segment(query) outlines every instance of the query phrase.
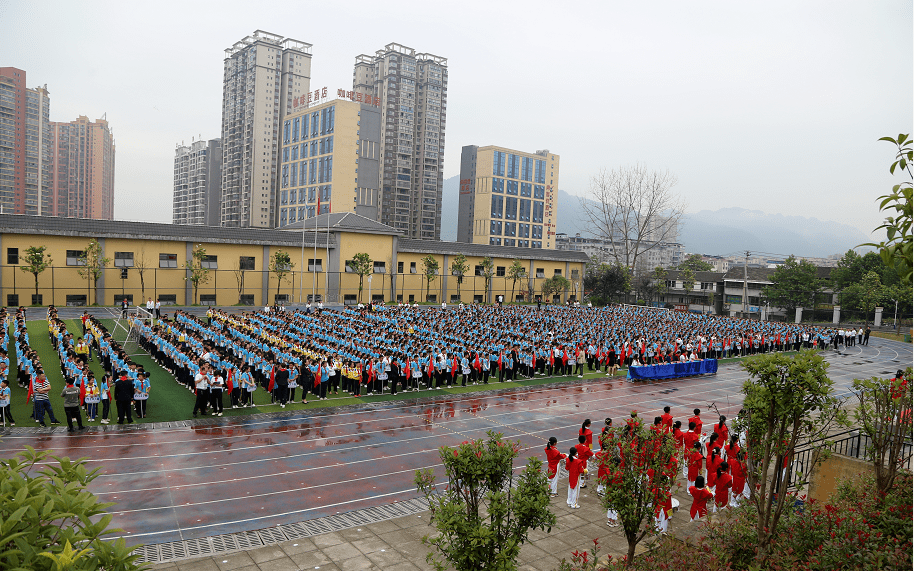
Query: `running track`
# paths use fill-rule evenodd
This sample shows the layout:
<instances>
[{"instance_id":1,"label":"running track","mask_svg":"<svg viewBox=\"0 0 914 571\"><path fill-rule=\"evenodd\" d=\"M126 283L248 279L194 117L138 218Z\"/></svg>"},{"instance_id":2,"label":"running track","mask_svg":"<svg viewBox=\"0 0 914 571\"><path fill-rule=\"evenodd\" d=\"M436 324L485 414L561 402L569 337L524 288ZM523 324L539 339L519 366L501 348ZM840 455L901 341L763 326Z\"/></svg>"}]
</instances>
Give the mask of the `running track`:
<instances>
[{"instance_id":1,"label":"running track","mask_svg":"<svg viewBox=\"0 0 914 571\"><path fill-rule=\"evenodd\" d=\"M676 419L685 419L694 407L706 411L713 402L721 413L733 418L741 405L740 387L746 376L738 364L726 364L713 376L635 384L606 379L553 387L535 387L423 399L418 402L392 402L354 407L226 419L217 425L149 429L112 427L75 436L29 429L9 429L0 440L0 457L6 457L28 445L72 457L89 457L89 466L102 472L89 488L104 501L113 501L114 526L123 529L128 544L176 541L265 528L417 497L413 481L415 469L432 468L441 476L438 446L484 437L487 430L499 431L523 444L517 470L529 455L541 456L548 436L558 436L561 449L574 445L582 419L590 417L597 432L606 416L619 420L634 410L650 421L669 404ZM847 394L854 377L885 376L912 363L911 345L872 338L869 347L850 347L840 353L826 352L837 394ZM717 418L713 410L705 413L709 425Z\"/></svg>"}]
</instances>

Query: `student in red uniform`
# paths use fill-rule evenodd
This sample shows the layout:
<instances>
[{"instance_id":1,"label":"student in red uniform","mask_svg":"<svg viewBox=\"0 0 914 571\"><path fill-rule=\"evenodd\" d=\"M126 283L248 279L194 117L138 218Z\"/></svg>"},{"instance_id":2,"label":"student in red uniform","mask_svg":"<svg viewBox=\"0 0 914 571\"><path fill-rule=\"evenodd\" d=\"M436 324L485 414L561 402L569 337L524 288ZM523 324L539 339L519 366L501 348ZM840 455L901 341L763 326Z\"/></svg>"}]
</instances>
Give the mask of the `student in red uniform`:
<instances>
[{"instance_id":1,"label":"student in red uniform","mask_svg":"<svg viewBox=\"0 0 914 571\"><path fill-rule=\"evenodd\" d=\"M714 433L718 435L718 445L723 446L728 442L729 438L729 430L726 424L726 416L720 416L718 424L714 425L713 429Z\"/></svg>"},{"instance_id":2,"label":"student in red uniform","mask_svg":"<svg viewBox=\"0 0 914 571\"><path fill-rule=\"evenodd\" d=\"M737 507L743 498L748 496L746 481L746 467L744 461L744 451L738 450L733 459L728 462L732 472L732 489L731 506Z\"/></svg>"},{"instance_id":3,"label":"student in red uniform","mask_svg":"<svg viewBox=\"0 0 914 571\"><path fill-rule=\"evenodd\" d=\"M578 448L573 446L570 450L566 460L566 469L569 474L569 488L567 500L567 505L573 509L579 509L578 500L579 492L582 485L582 480L581 476L586 473L587 470L582 460L578 458Z\"/></svg>"},{"instance_id":4,"label":"student in red uniform","mask_svg":"<svg viewBox=\"0 0 914 571\"><path fill-rule=\"evenodd\" d=\"M653 424L650 428L650 430L659 434L665 432L665 428L662 424L662 418L659 416L655 416Z\"/></svg>"},{"instance_id":5,"label":"student in red uniform","mask_svg":"<svg viewBox=\"0 0 914 571\"><path fill-rule=\"evenodd\" d=\"M610 465L608 469L608 474L605 483L605 488L616 487L621 486L623 481L623 475L619 469L620 465L620 459L613 455L610 460ZM619 523L618 524L619 515L615 510L609 509L607 511L607 525L611 527L618 527Z\"/></svg>"},{"instance_id":6,"label":"student in red uniform","mask_svg":"<svg viewBox=\"0 0 914 571\"><path fill-rule=\"evenodd\" d=\"M696 408L693 411L694 416L689 418L688 420L690 424L694 422L695 424L695 429L694 429L696 433L700 434L702 430L702 421L700 417L700 409Z\"/></svg>"},{"instance_id":7,"label":"student in red uniform","mask_svg":"<svg viewBox=\"0 0 914 571\"><path fill-rule=\"evenodd\" d=\"M556 497L558 484L558 467L561 460L568 457L564 454L560 453L556 448L557 441L557 437L550 437L545 451L547 458L548 468L547 475L550 485L550 497Z\"/></svg>"},{"instance_id":8,"label":"student in red uniform","mask_svg":"<svg viewBox=\"0 0 914 571\"><path fill-rule=\"evenodd\" d=\"M690 510L691 521L693 522L702 517L708 516L708 508L707 504L709 500L713 498L713 494L705 485L705 479L701 476L697 476L694 485L690 485L688 489L689 494L693 497L693 501Z\"/></svg>"},{"instance_id":9,"label":"student in red uniform","mask_svg":"<svg viewBox=\"0 0 914 571\"><path fill-rule=\"evenodd\" d=\"M666 427L667 431L672 431L673 427L673 418L671 414L671 410L669 406L663 407L664 413L661 417L662 421L662 424Z\"/></svg>"},{"instance_id":10,"label":"student in red uniform","mask_svg":"<svg viewBox=\"0 0 914 571\"><path fill-rule=\"evenodd\" d=\"M709 440L705 444L705 455L708 460L708 469L710 472L710 460L712 455L712 451L716 448L720 450L721 443L718 442L718 435L711 433ZM706 474L706 480L710 479L709 478L708 474Z\"/></svg>"},{"instance_id":11,"label":"student in red uniform","mask_svg":"<svg viewBox=\"0 0 914 571\"><path fill-rule=\"evenodd\" d=\"M730 442L724 447L724 456L728 461L736 457L737 452L741 449L738 443L738 436L733 434L730 438Z\"/></svg>"},{"instance_id":12,"label":"student in red uniform","mask_svg":"<svg viewBox=\"0 0 914 571\"><path fill-rule=\"evenodd\" d=\"M672 430L672 434L676 444L676 455L677 457L681 456L684 452L684 439L685 433L681 429L681 421L676 421L673 426Z\"/></svg>"},{"instance_id":13,"label":"student in red uniform","mask_svg":"<svg viewBox=\"0 0 914 571\"><path fill-rule=\"evenodd\" d=\"M730 491L732 487L733 478L729 473L729 464L726 462L721 462L718 466L716 473L717 479L715 489L715 498L714 513L718 510L727 507L730 502Z\"/></svg>"},{"instance_id":14,"label":"student in red uniform","mask_svg":"<svg viewBox=\"0 0 914 571\"><path fill-rule=\"evenodd\" d=\"M687 458L690 457L692 449L693 449L697 443L700 447L699 441L700 435L695 430L695 422L689 422L688 429L684 434L683 439L684 449L684 453ZM684 462L684 470L688 467L688 462ZM694 477L692 478L688 478L689 481L694 481Z\"/></svg>"},{"instance_id":15,"label":"student in red uniform","mask_svg":"<svg viewBox=\"0 0 914 571\"><path fill-rule=\"evenodd\" d=\"M612 419L607 417L604 421L604 426L602 429L601 434L599 440L601 450L606 450L611 448L611 444L613 439L613 434L610 432L612 428Z\"/></svg>"},{"instance_id":16,"label":"student in red uniform","mask_svg":"<svg viewBox=\"0 0 914 571\"><path fill-rule=\"evenodd\" d=\"M706 461L707 475L706 479L707 485L713 492L715 489L717 478L717 468L724 462L720 457L720 448L714 447L711 452Z\"/></svg>"},{"instance_id":17,"label":"student in red uniform","mask_svg":"<svg viewBox=\"0 0 914 571\"><path fill-rule=\"evenodd\" d=\"M699 475L704 464L704 456L702 455L700 443L695 443L691 451L688 455L687 468L687 477L688 485L691 486L696 482Z\"/></svg>"},{"instance_id":18,"label":"student in red uniform","mask_svg":"<svg viewBox=\"0 0 914 571\"><path fill-rule=\"evenodd\" d=\"M588 417L582 424L579 434L585 436L585 443L592 451L593 447L592 442L593 433L590 427L591 425L591 421Z\"/></svg>"},{"instance_id":19,"label":"student in red uniform","mask_svg":"<svg viewBox=\"0 0 914 571\"><path fill-rule=\"evenodd\" d=\"M594 454L590 448L586 443L586 436L582 434L578 436L579 442L575 447L578 452L578 457L582 463L584 469L586 470L587 466L587 462ZM581 488L586 488L586 482L584 482L585 478L582 478ZM585 476L588 472L584 472Z\"/></svg>"}]
</instances>

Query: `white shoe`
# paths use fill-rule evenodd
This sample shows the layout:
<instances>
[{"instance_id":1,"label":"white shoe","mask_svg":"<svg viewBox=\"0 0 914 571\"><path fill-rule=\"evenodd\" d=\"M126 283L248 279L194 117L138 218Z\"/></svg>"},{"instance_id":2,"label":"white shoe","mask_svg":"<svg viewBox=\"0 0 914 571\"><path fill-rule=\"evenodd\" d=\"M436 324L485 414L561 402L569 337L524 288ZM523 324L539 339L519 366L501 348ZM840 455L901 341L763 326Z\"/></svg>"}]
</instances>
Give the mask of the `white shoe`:
<instances>
[{"instance_id":1,"label":"white shoe","mask_svg":"<svg viewBox=\"0 0 914 571\"><path fill-rule=\"evenodd\" d=\"M223 416L223 413L221 412L216 415L220 417Z\"/></svg>"},{"instance_id":2,"label":"white shoe","mask_svg":"<svg viewBox=\"0 0 914 571\"><path fill-rule=\"evenodd\" d=\"M285 408L286 405L285 404L281 404L281 408Z\"/></svg>"}]
</instances>

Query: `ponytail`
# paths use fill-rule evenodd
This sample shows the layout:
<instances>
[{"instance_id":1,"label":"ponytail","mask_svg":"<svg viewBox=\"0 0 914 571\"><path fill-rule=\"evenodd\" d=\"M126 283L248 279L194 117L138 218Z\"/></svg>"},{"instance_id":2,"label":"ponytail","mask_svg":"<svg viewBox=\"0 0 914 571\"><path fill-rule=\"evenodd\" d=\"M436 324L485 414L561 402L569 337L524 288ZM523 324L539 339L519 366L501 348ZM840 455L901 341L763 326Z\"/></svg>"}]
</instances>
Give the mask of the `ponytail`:
<instances>
[{"instance_id":1,"label":"ponytail","mask_svg":"<svg viewBox=\"0 0 914 571\"><path fill-rule=\"evenodd\" d=\"M723 473L727 472L729 468L728 463L724 460L718 467L716 471L717 473L717 477L720 478Z\"/></svg>"}]
</instances>

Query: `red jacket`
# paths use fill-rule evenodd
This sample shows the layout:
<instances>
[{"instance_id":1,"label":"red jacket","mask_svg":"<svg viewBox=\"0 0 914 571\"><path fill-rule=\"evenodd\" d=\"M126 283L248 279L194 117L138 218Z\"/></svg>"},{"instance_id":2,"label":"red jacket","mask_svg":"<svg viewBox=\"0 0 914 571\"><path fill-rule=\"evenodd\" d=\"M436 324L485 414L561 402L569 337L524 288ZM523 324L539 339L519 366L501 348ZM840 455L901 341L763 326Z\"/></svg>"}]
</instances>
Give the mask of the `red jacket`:
<instances>
[{"instance_id":1,"label":"red jacket","mask_svg":"<svg viewBox=\"0 0 914 571\"><path fill-rule=\"evenodd\" d=\"M722 507L727 505L729 501L729 490L732 486L733 479L731 475L725 472L723 472L717 480L715 490L715 501L718 507Z\"/></svg>"},{"instance_id":2,"label":"red jacket","mask_svg":"<svg viewBox=\"0 0 914 571\"><path fill-rule=\"evenodd\" d=\"M701 419L699 415L694 415L696 416L691 417L688 419L688 423L694 422L695 424L695 432L700 434L701 432L702 427L702 423Z\"/></svg>"},{"instance_id":3,"label":"red jacket","mask_svg":"<svg viewBox=\"0 0 914 571\"><path fill-rule=\"evenodd\" d=\"M729 430L726 424L721 427L719 423L714 425L713 430L714 433L718 434L718 441L722 447L729 442Z\"/></svg>"},{"instance_id":4,"label":"red jacket","mask_svg":"<svg viewBox=\"0 0 914 571\"><path fill-rule=\"evenodd\" d=\"M580 459L582 463L584 468L586 468L588 459L594 456L594 454L589 447L585 444L578 443L574 446L578 451L578 459Z\"/></svg>"},{"instance_id":5,"label":"red jacket","mask_svg":"<svg viewBox=\"0 0 914 571\"><path fill-rule=\"evenodd\" d=\"M738 494L742 493L745 487L746 479L745 468L743 464L737 460L734 460L728 463L732 472L732 489L734 494Z\"/></svg>"},{"instance_id":6,"label":"red jacket","mask_svg":"<svg viewBox=\"0 0 914 571\"><path fill-rule=\"evenodd\" d=\"M566 459L566 469L569 473L569 488L575 488L578 484L578 480L584 469L585 469L585 462L579 458L575 458L573 459Z\"/></svg>"},{"instance_id":7,"label":"red jacket","mask_svg":"<svg viewBox=\"0 0 914 571\"><path fill-rule=\"evenodd\" d=\"M555 476L558 468L559 462L567 457L565 454L561 453L553 447L547 446L545 450L548 464L548 470L547 475L550 479Z\"/></svg>"},{"instance_id":8,"label":"red jacket","mask_svg":"<svg viewBox=\"0 0 914 571\"><path fill-rule=\"evenodd\" d=\"M690 509L690 515L693 519L697 517L702 517L707 516L708 512L707 502L714 497L710 490L706 487L699 489L693 485L688 488L689 493L693 498L693 502Z\"/></svg>"},{"instance_id":9,"label":"red jacket","mask_svg":"<svg viewBox=\"0 0 914 571\"><path fill-rule=\"evenodd\" d=\"M593 448L592 443L593 445L593 433L591 429L585 429L583 428L579 430L579 435L585 435L585 444L591 449Z\"/></svg>"},{"instance_id":10,"label":"red jacket","mask_svg":"<svg viewBox=\"0 0 914 571\"><path fill-rule=\"evenodd\" d=\"M700 452L694 449L688 457L688 466L687 479L690 481L694 481L699 474L701 470L704 458Z\"/></svg>"},{"instance_id":11,"label":"red jacket","mask_svg":"<svg viewBox=\"0 0 914 571\"><path fill-rule=\"evenodd\" d=\"M673 416L667 413L664 413L661 417L661 424L666 427L668 431L672 430L673 424Z\"/></svg>"}]
</instances>

